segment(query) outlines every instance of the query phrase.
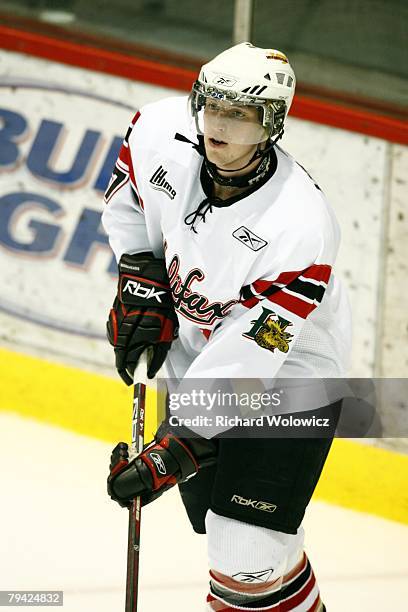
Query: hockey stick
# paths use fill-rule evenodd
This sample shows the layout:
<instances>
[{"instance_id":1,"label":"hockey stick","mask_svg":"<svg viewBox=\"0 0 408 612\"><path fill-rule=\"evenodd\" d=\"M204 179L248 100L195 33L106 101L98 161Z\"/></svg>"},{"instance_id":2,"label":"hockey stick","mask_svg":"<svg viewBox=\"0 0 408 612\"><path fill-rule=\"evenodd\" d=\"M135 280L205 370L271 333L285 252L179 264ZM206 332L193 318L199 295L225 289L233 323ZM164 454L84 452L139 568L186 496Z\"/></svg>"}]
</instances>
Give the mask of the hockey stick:
<instances>
[{"instance_id":1,"label":"hockey stick","mask_svg":"<svg viewBox=\"0 0 408 612\"><path fill-rule=\"evenodd\" d=\"M127 559L126 605L125 612L137 612L138 608L138 590L139 568L140 537L141 521L141 501L140 497L135 497L129 510L128 548ZM145 410L146 386L144 383L139 382L134 384L134 393L132 419L132 439L131 452L132 458L143 451Z\"/></svg>"}]
</instances>

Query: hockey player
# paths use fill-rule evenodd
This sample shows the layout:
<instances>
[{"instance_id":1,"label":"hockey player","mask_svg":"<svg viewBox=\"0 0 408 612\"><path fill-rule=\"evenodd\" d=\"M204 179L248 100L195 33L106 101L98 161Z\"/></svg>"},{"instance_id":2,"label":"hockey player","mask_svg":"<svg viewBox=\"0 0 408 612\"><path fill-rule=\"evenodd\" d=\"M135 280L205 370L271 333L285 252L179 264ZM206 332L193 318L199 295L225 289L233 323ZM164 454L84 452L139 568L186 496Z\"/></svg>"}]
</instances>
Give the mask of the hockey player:
<instances>
[{"instance_id":1,"label":"hockey player","mask_svg":"<svg viewBox=\"0 0 408 612\"><path fill-rule=\"evenodd\" d=\"M103 221L119 265L118 293L109 316L108 337L114 347L118 372L128 385L142 352L148 352L148 377L153 377L165 362L166 375L180 379L336 377L344 375L348 358L350 322L346 295L332 271L339 244L339 230L334 214L320 189L302 167L278 145L294 95L296 77L284 53L244 43L230 48L203 66L189 98L173 97L145 106L135 116L127 132L107 193ZM211 582L207 603L209 611L245 610L319 612L324 609L311 565L303 550L302 520L332 442L326 438L283 439L218 437L212 440L183 434L166 423L159 428L154 442L129 463L126 444L121 443L113 450L108 485L110 496L124 506L137 494L146 505L177 483L195 532L207 534Z\"/></svg>"}]
</instances>

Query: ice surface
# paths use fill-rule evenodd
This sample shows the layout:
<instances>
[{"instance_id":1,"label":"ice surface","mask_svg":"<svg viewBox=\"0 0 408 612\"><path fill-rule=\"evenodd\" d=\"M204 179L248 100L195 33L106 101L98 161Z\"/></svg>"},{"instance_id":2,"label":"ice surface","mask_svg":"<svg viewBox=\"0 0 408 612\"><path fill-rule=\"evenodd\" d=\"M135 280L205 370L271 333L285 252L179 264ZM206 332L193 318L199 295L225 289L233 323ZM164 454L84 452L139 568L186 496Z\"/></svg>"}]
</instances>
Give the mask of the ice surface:
<instances>
[{"instance_id":1,"label":"ice surface","mask_svg":"<svg viewBox=\"0 0 408 612\"><path fill-rule=\"evenodd\" d=\"M2 467L0 541L0 589L42 589L65 590L64 608L49 608L66 612L122 612L124 608L127 534L127 512L109 500L105 491L106 472L111 449L110 445L0 411L0 463ZM312 562L329 612L374 612L388 609L398 612L405 611L408 598L408 527L315 501L309 508L305 522L307 551ZM153 612L160 608L176 612L203 611L208 579L205 537L192 533L176 491L171 491L144 510L142 522L140 599L142 612Z\"/></svg>"}]
</instances>

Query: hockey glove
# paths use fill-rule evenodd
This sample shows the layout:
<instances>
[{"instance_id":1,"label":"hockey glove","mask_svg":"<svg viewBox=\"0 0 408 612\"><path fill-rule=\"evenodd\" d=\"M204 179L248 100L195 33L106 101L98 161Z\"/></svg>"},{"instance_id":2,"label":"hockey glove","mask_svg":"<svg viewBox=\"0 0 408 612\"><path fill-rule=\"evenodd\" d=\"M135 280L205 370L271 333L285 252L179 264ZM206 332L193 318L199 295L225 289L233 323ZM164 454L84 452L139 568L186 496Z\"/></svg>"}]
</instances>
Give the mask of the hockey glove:
<instances>
[{"instance_id":1,"label":"hockey glove","mask_svg":"<svg viewBox=\"0 0 408 612\"><path fill-rule=\"evenodd\" d=\"M123 507L129 507L131 500L137 496L141 496L142 505L146 505L157 498L164 492L173 486L188 479L197 473L199 468L208 466L216 462L217 447L215 442L200 437L194 438L180 438L172 433L167 423L163 423L156 434L154 441L146 447L140 455L129 462L128 445L121 441L114 449L111 456L110 471L108 479L108 494Z\"/></svg>"},{"instance_id":2,"label":"hockey glove","mask_svg":"<svg viewBox=\"0 0 408 612\"><path fill-rule=\"evenodd\" d=\"M117 371L127 385L132 384L134 371L143 352L147 349L147 376L153 378L164 362L173 340L177 337L178 323L174 308L164 259L155 258L152 253L123 254L119 263L118 293L111 310L107 324L108 341L114 346Z\"/></svg>"}]
</instances>

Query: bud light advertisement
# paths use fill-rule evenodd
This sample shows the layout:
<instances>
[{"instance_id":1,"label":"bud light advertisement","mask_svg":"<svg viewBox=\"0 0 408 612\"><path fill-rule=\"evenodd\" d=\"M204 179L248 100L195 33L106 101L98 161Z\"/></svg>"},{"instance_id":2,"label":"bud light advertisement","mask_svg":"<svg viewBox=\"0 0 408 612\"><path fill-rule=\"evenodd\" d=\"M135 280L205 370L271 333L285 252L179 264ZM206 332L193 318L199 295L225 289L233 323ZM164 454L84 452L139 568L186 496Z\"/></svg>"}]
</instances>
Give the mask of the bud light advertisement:
<instances>
[{"instance_id":1,"label":"bud light advertisement","mask_svg":"<svg viewBox=\"0 0 408 612\"><path fill-rule=\"evenodd\" d=\"M34 324L43 335L52 330L88 338L105 340L105 322L109 306L113 298L116 264L101 223L103 196L119 151L126 126L135 110L133 106L69 86L54 85L40 80L3 77L0 82L0 244L1 262L0 289L0 314L7 315L3 327L6 338L13 340L16 329L27 323Z\"/></svg>"}]
</instances>

